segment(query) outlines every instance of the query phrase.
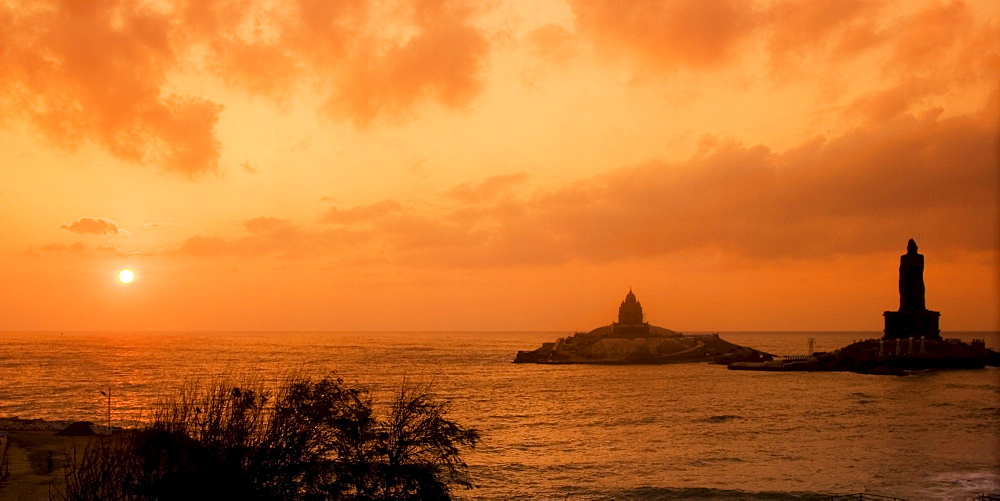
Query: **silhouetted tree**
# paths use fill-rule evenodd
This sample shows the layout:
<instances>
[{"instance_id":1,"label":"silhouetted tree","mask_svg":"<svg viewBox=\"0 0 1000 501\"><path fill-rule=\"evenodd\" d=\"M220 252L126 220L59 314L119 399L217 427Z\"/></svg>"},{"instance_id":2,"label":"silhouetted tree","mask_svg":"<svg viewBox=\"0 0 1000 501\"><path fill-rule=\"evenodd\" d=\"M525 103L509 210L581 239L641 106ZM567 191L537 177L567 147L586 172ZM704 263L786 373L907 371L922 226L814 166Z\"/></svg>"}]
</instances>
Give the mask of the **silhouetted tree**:
<instances>
[{"instance_id":1,"label":"silhouetted tree","mask_svg":"<svg viewBox=\"0 0 1000 501\"><path fill-rule=\"evenodd\" d=\"M475 430L465 428L446 418L449 404L433 399L429 387L404 386L397 395L384 419L376 421L366 420L354 421L372 424L371 428L362 430L341 442L352 446L350 450L338 451L341 458L352 458L334 465L338 481L330 484L335 490L328 492L335 498L388 499L440 499L449 497L449 485L453 483L472 487L465 473L466 465L460 456L460 448L473 446L480 438Z\"/></svg>"},{"instance_id":2,"label":"silhouetted tree","mask_svg":"<svg viewBox=\"0 0 1000 501\"><path fill-rule=\"evenodd\" d=\"M141 430L128 431L114 438L104 439L67 458L65 499L79 500L214 499L449 499L451 484L470 486L460 452L478 442L478 433L447 418L448 404L433 397L430 388L404 385L383 414L378 416L372 398L366 389L348 387L338 378L292 377L271 394L255 381L222 380L203 391L196 385L185 386L174 400L154 410L151 422Z\"/></svg>"}]
</instances>

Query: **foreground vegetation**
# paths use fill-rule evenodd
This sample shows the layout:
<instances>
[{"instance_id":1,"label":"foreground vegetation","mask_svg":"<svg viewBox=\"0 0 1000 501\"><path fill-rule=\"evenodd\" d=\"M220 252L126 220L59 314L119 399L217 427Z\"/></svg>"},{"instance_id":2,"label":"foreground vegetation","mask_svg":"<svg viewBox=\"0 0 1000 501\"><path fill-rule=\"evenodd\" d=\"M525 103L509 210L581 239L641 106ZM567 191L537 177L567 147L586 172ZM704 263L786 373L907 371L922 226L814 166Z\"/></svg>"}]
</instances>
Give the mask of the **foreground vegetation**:
<instances>
[{"instance_id":1,"label":"foreground vegetation","mask_svg":"<svg viewBox=\"0 0 1000 501\"><path fill-rule=\"evenodd\" d=\"M67 459L65 500L243 499L248 500L449 499L451 485L470 486L461 450L476 445L478 433L447 418L448 403L435 399L427 387L404 386L380 413L367 389L346 386L339 378L292 377L272 392L245 377L217 382L205 388L189 384L173 399L152 410L152 420L143 429L127 431L70 454Z\"/></svg>"}]
</instances>

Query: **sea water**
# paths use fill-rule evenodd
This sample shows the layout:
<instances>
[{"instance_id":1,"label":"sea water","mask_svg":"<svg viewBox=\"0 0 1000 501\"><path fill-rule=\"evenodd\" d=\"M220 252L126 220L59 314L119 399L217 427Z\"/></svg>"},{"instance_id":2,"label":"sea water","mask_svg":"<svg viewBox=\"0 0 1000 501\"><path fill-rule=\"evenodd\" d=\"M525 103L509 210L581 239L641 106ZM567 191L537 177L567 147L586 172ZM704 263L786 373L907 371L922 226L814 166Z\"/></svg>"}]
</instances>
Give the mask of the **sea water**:
<instances>
[{"instance_id":1,"label":"sea water","mask_svg":"<svg viewBox=\"0 0 1000 501\"><path fill-rule=\"evenodd\" d=\"M251 373L266 381L279 380L290 372L315 375L335 374L349 383L366 386L382 399L404 383L431 383L437 396L451 401L451 417L482 432L481 444L465 455L476 489L455 491L464 499L822 499L822 495L865 492L914 499L969 499L980 493L1000 491L1000 368L923 372L904 377L825 372L745 372L705 363L642 366L540 365L511 363L517 350L528 350L570 333L126 333L0 332L0 417L106 421L109 389L113 425L135 424L156 402L186 382L223 373ZM809 337L815 339L815 351L833 350L857 340L878 337L878 333L743 333L721 333L723 339L776 354L805 354ZM945 333L946 337L986 339L988 347L998 349L1000 333Z\"/></svg>"}]
</instances>

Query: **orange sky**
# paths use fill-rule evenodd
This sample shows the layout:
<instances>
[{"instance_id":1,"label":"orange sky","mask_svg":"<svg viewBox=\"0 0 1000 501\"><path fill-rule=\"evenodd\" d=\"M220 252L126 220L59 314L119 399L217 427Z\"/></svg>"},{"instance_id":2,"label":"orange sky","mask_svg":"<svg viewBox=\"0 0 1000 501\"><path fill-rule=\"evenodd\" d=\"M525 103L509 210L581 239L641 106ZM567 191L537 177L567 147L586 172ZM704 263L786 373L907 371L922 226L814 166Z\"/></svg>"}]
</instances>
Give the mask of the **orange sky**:
<instances>
[{"instance_id":1,"label":"orange sky","mask_svg":"<svg viewBox=\"0 0 1000 501\"><path fill-rule=\"evenodd\" d=\"M882 311L898 308L897 259L912 236L926 257L927 307L941 311L943 330L1000 330L1000 3L993 1L854 0L500 1L0 0L0 330L585 330L610 321L629 286L635 290L651 323L678 330L882 330ZM122 268L135 270L136 281L125 286L116 280Z\"/></svg>"}]
</instances>

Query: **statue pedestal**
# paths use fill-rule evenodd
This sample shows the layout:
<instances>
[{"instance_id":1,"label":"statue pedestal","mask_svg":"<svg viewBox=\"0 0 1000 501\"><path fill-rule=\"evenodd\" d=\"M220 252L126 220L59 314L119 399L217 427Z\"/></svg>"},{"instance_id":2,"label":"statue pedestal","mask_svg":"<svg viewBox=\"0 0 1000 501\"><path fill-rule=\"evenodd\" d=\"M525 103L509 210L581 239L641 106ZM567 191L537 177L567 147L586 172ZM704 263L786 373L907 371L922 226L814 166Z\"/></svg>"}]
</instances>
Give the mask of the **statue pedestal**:
<instances>
[{"instance_id":1,"label":"statue pedestal","mask_svg":"<svg viewBox=\"0 0 1000 501\"><path fill-rule=\"evenodd\" d=\"M910 338L918 338L922 336L928 339L941 339L940 335L939 322L940 312L925 310L920 312L900 311L884 311L885 326L883 339Z\"/></svg>"}]
</instances>

